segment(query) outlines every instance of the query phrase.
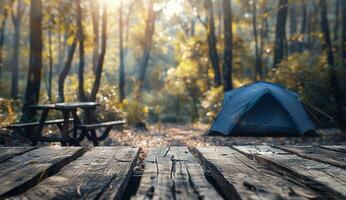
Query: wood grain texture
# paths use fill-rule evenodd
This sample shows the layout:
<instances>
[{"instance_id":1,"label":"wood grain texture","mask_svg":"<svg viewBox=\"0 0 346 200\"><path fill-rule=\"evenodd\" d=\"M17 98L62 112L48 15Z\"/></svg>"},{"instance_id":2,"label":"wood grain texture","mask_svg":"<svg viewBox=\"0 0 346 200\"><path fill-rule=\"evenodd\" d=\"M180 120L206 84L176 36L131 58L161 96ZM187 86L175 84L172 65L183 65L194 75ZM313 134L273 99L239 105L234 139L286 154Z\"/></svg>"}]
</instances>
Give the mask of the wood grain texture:
<instances>
[{"instance_id":1,"label":"wood grain texture","mask_svg":"<svg viewBox=\"0 0 346 200\"><path fill-rule=\"evenodd\" d=\"M204 175L203 169L194 157L189 151L187 147L164 147L160 148L151 148L145 160L145 168L142 179L141 179L139 188L136 195L133 199L222 199L222 198L213 187L209 184Z\"/></svg>"},{"instance_id":2,"label":"wood grain texture","mask_svg":"<svg viewBox=\"0 0 346 200\"><path fill-rule=\"evenodd\" d=\"M272 147L264 145L258 146L235 146L233 147L248 156L254 158L261 164L272 170L287 176L290 176L316 190L324 194L327 198L336 199L346 199L346 171L340 168L327 164L311 160L306 159L282 150Z\"/></svg>"},{"instance_id":3,"label":"wood grain texture","mask_svg":"<svg viewBox=\"0 0 346 200\"><path fill-rule=\"evenodd\" d=\"M16 156L0 164L0 199L22 192L31 187L32 187L40 182L48 176L54 173L59 170L68 163L80 156L83 152L83 149L79 147L45 147L33 150L19 156Z\"/></svg>"},{"instance_id":4,"label":"wood grain texture","mask_svg":"<svg viewBox=\"0 0 346 200\"><path fill-rule=\"evenodd\" d=\"M120 199L126 187L138 157L139 149L137 148L125 147L97 147L94 149L87 152L81 157L63 168L59 173L46 179L36 186L20 195L12 197L12 199Z\"/></svg>"},{"instance_id":5,"label":"wood grain texture","mask_svg":"<svg viewBox=\"0 0 346 200\"><path fill-rule=\"evenodd\" d=\"M15 156L20 155L27 152L32 150L36 148L34 147L0 147L0 162L3 162Z\"/></svg>"},{"instance_id":6,"label":"wood grain texture","mask_svg":"<svg viewBox=\"0 0 346 200\"><path fill-rule=\"evenodd\" d=\"M329 150L336 151L344 153L346 153L346 145L323 145L319 147L327 149Z\"/></svg>"},{"instance_id":7,"label":"wood grain texture","mask_svg":"<svg viewBox=\"0 0 346 200\"><path fill-rule=\"evenodd\" d=\"M309 199L321 197L310 189L307 188L296 182L292 179L286 179L280 175L271 171L271 170L266 169L253 160L251 160L238 152L227 147L198 147L197 152L203 163L208 170L218 186L223 192L227 199Z\"/></svg>"},{"instance_id":8,"label":"wood grain texture","mask_svg":"<svg viewBox=\"0 0 346 200\"><path fill-rule=\"evenodd\" d=\"M333 165L341 168L346 169L346 153L343 153L338 151L334 151L314 146L296 146L290 145L288 146L274 146L276 147L289 152L297 155L304 158L313 160L324 163Z\"/></svg>"}]
</instances>

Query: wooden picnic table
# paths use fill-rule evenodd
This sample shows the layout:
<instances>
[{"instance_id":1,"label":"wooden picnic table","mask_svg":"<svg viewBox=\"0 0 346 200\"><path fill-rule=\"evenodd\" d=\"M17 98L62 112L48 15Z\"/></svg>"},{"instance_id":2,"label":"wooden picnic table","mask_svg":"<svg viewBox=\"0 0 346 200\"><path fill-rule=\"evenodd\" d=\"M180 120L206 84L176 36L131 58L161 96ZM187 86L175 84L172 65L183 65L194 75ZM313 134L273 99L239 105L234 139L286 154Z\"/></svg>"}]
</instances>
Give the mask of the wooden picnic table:
<instances>
[{"instance_id":1,"label":"wooden picnic table","mask_svg":"<svg viewBox=\"0 0 346 200\"><path fill-rule=\"evenodd\" d=\"M61 111L63 118L63 124L61 128L62 144L66 146L66 141L72 141L71 139L75 140L75 145L84 138L86 132L81 133L81 135L77 137L77 131L74 126L84 124L78 115L78 108L83 109L86 115L85 119L86 123L92 123L92 118L90 115L91 111L97 109L95 108L101 104L94 102L69 102L67 103L45 104L34 105L30 105L29 108L35 110L42 110L41 116L39 122L38 128L35 134L37 138L38 137L42 137L42 131L49 112L51 110L57 110ZM73 121L74 127L69 131L70 118L71 116ZM68 132L73 132L73 136L71 137Z\"/></svg>"},{"instance_id":2,"label":"wooden picnic table","mask_svg":"<svg viewBox=\"0 0 346 200\"><path fill-rule=\"evenodd\" d=\"M42 111L38 122L34 122L15 124L9 126L9 128L15 129L24 128L25 132L29 132L28 137L33 143L33 145L36 145L38 141L47 142L60 142L64 146L67 144L78 145L85 137L93 142L96 147L99 141L105 139L108 135L112 127L116 125L121 125L126 124L124 120L105 122L101 123L96 120L95 113L96 108L101 104L94 102L69 102L67 103L46 104L30 105L29 108L35 111ZM42 132L45 125L54 124L58 126L60 130L61 137L52 137L43 136ZM63 119L51 120L47 120L49 111L56 110L61 111ZM84 112L84 120L82 120L78 114L78 109L82 109ZM96 129L101 127L105 127L105 129L101 135L99 136ZM72 127L70 127L70 122L74 123Z\"/></svg>"},{"instance_id":3,"label":"wooden picnic table","mask_svg":"<svg viewBox=\"0 0 346 200\"><path fill-rule=\"evenodd\" d=\"M150 148L141 155L139 148L122 146L114 147L99 147L89 150L85 150L80 147L64 147L50 146L38 148L30 147L0 147L0 199L129 199L257 199L346 199L346 172L345 167L346 146L279 146L258 145L254 146L234 146L188 147L182 146ZM139 162L141 156L145 159ZM139 166L144 166L142 171Z\"/></svg>"}]
</instances>

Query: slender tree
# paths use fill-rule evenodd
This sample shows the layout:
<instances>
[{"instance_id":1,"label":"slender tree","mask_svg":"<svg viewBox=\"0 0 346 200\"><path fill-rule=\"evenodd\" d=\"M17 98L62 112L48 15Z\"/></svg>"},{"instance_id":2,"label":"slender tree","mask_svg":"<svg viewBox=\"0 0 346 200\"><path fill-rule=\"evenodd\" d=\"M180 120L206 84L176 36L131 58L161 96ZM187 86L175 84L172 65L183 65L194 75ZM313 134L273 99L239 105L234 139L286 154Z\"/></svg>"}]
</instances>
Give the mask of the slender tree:
<instances>
[{"instance_id":1,"label":"slender tree","mask_svg":"<svg viewBox=\"0 0 346 200\"><path fill-rule=\"evenodd\" d=\"M107 10L108 8L106 3L105 2L103 6L102 25L102 35L101 48L101 52L99 56L97 68L95 74L95 82L94 82L90 97L91 102L96 100L97 93L98 93L101 81L102 73L103 69L103 65L107 47L107 14L108 16Z\"/></svg>"},{"instance_id":2,"label":"slender tree","mask_svg":"<svg viewBox=\"0 0 346 200\"><path fill-rule=\"evenodd\" d=\"M48 80L48 85L47 92L48 100L51 101L52 99L52 88L53 70L53 58L52 41L52 35L53 17L51 16L48 23L48 55L49 63Z\"/></svg>"},{"instance_id":3,"label":"slender tree","mask_svg":"<svg viewBox=\"0 0 346 200\"><path fill-rule=\"evenodd\" d=\"M341 4L342 0L336 0L335 3L335 15L334 30L334 41L338 41L339 39L339 30L340 18L340 14Z\"/></svg>"},{"instance_id":4,"label":"slender tree","mask_svg":"<svg viewBox=\"0 0 346 200\"><path fill-rule=\"evenodd\" d=\"M31 0L30 13L30 46L29 65L28 78L25 95L23 109L23 113L21 121L28 121L32 119L35 115L35 113L28 109L28 105L37 104L39 100L40 88L41 82L42 60L43 41L42 40L42 0Z\"/></svg>"},{"instance_id":5,"label":"slender tree","mask_svg":"<svg viewBox=\"0 0 346 200\"><path fill-rule=\"evenodd\" d=\"M290 17L289 23L290 21L289 25L290 29L289 28L290 34L290 38L289 53L295 53L298 49L298 41L296 36L297 36L298 29L297 26L298 22L297 21L297 11L296 13L297 6L295 2L291 2L289 8L289 19Z\"/></svg>"},{"instance_id":6,"label":"slender tree","mask_svg":"<svg viewBox=\"0 0 346 200\"><path fill-rule=\"evenodd\" d=\"M0 28L0 87L2 84L2 71L4 66L3 65L3 49L5 37L6 24L8 15L8 10L5 8L3 9L4 13L1 23Z\"/></svg>"},{"instance_id":7,"label":"slender tree","mask_svg":"<svg viewBox=\"0 0 346 200\"><path fill-rule=\"evenodd\" d=\"M333 96L333 99L336 106L337 118L338 124L344 128L345 126L345 122L343 118L343 103L344 101L343 96L338 79L335 64L332 45L329 28L329 24L327 14L327 5L325 0L320 0L321 15L321 19L320 23L322 32L324 37L324 43L323 47L326 53L327 53L327 57L329 68L329 74L330 84Z\"/></svg>"},{"instance_id":8,"label":"slender tree","mask_svg":"<svg viewBox=\"0 0 346 200\"><path fill-rule=\"evenodd\" d=\"M119 52L120 50L119 57L120 62L119 67L119 99L121 103L125 98L125 75L124 56L123 37L123 3L121 0L121 4L119 8Z\"/></svg>"},{"instance_id":9,"label":"slender tree","mask_svg":"<svg viewBox=\"0 0 346 200\"><path fill-rule=\"evenodd\" d=\"M342 53L343 63L345 66L346 62L346 0L342 0Z\"/></svg>"},{"instance_id":10,"label":"slender tree","mask_svg":"<svg viewBox=\"0 0 346 200\"><path fill-rule=\"evenodd\" d=\"M258 38L257 23L257 0L255 0L252 2L253 10L253 21L252 19L253 25L253 31L255 43L255 51L256 63L255 67L254 80L256 81L259 75L260 80L261 79L263 78L262 69L262 59L260 54L260 50Z\"/></svg>"},{"instance_id":11,"label":"slender tree","mask_svg":"<svg viewBox=\"0 0 346 200\"><path fill-rule=\"evenodd\" d=\"M78 80L78 96L80 101L87 101L87 99L84 88L84 75L85 59L84 40L85 39L84 36L82 17L83 14L82 13L81 0L76 0L77 8L77 31L79 43L79 61Z\"/></svg>"},{"instance_id":12,"label":"slender tree","mask_svg":"<svg viewBox=\"0 0 346 200\"><path fill-rule=\"evenodd\" d=\"M307 19L308 15L307 8L307 4L306 2L302 2L302 18L300 32L301 38L299 44L299 52L302 52L304 48L304 46L306 35L305 37L306 31Z\"/></svg>"},{"instance_id":13,"label":"slender tree","mask_svg":"<svg viewBox=\"0 0 346 200\"><path fill-rule=\"evenodd\" d=\"M223 4L224 28L224 63L223 67L224 89L225 92L232 89L232 38L232 23L231 8L231 4L230 0L223 0Z\"/></svg>"},{"instance_id":14,"label":"slender tree","mask_svg":"<svg viewBox=\"0 0 346 200\"><path fill-rule=\"evenodd\" d=\"M100 14L99 10L100 10L99 0L90 0L92 19L94 37L93 38L93 52L92 59L93 69L95 73L97 68L98 63L99 49L99 20Z\"/></svg>"},{"instance_id":15,"label":"slender tree","mask_svg":"<svg viewBox=\"0 0 346 200\"><path fill-rule=\"evenodd\" d=\"M140 96L144 86L145 76L150 56L151 49L153 42L153 38L155 27L155 23L157 15L155 11L154 10L154 4L155 0L150 0L149 2L148 13L146 22L145 35L144 40L143 53L142 57L140 61L139 80L139 83L137 95Z\"/></svg>"},{"instance_id":16,"label":"slender tree","mask_svg":"<svg viewBox=\"0 0 346 200\"><path fill-rule=\"evenodd\" d=\"M214 73L214 83L216 86L220 86L222 82L221 83L221 78L219 64L219 58L217 50L217 41L215 33L214 17L213 4L211 0L204 0L204 6L207 12L207 35L209 56Z\"/></svg>"},{"instance_id":17,"label":"slender tree","mask_svg":"<svg viewBox=\"0 0 346 200\"><path fill-rule=\"evenodd\" d=\"M65 101L64 92L64 83L67 76L71 68L71 66L75 52L77 45L77 40L76 36L73 40L72 44L69 49L67 59L63 69L60 74L59 76L58 85L58 102L63 102Z\"/></svg>"},{"instance_id":18,"label":"slender tree","mask_svg":"<svg viewBox=\"0 0 346 200\"><path fill-rule=\"evenodd\" d=\"M288 0L280 0L279 2L277 18L275 34L275 40L274 53L273 68L277 68L279 64L280 64L284 57L284 44L286 28L287 8Z\"/></svg>"},{"instance_id":19,"label":"slender tree","mask_svg":"<svg viewBox=\"0 0 346 200\"><path fill-rule=\"evenodd\" d=\"M20 46L21 26L21 22L24 15L26 6L22 0L18 0L16 6L15 12L12 12L12 20L14 28L13 45L13 51L11 67L12 76L11 85L11 96L14 100L18 98L18 88L19 68L19 63L20 53L19 55Z\"/></svg>"},{"instance_id":20,"label":"slender tree","mask_svg":"<svg viewBox=\"0 0 346 200\"><path fill-rule=\"evenodd\" d=\"M59 69L60 73L63 66L67 53L67 42L68 36L67 29L66 27L63 31L62 28L59 28L58 35L59 33L58 42L58 60L56 68L57 69Z\"/></svg>"},{"instance_id":21,"label":"slender tree","mask_svg":"<svg viewBox=\"0 0 346 200\"><path fill-rule=\"evenodd\" d=\"M129 50L128 46L129 40L130 20L132 15L132 11L133 12L136 1L137 0L134 0L130 3L126 17L125 23L126 22L125 39L125 43L124 47L125 45L124 52L124 57L126 57L128 53L128 48Z\"/></svg>"}]
</instances>

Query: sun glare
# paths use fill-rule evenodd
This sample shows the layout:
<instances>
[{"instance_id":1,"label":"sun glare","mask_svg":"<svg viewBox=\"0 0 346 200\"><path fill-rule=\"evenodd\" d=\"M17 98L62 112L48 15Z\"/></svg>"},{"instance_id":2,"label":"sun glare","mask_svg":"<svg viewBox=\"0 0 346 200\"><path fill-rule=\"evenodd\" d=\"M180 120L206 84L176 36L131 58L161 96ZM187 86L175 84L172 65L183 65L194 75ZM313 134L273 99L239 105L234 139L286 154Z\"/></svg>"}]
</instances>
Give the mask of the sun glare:
<instances>
[{"instance_id":1,"label":"sun glare","mask_svg":"<svg viewBox=\"0 0 346 200\"><path fill-rule=\"evenodd\" d=\"M100 5L102 5L106 4L110 7L116 7L120 6L122 0L99 0Z\"/></svg>"},{"instance_id":2,"label":"sun glare","mask_svg":"<svg viewBox=\"0 0 346 200\"><path fill-rule=\"evenodd\" d=\"M167 16L167 17L171 17L175 15L180 15L178 14L182 13L183 9L182 4L183 4L182 0L170 0L170 2L169 0L164 8L163 13L163 14Z\"/></svg>"}]
</instances>

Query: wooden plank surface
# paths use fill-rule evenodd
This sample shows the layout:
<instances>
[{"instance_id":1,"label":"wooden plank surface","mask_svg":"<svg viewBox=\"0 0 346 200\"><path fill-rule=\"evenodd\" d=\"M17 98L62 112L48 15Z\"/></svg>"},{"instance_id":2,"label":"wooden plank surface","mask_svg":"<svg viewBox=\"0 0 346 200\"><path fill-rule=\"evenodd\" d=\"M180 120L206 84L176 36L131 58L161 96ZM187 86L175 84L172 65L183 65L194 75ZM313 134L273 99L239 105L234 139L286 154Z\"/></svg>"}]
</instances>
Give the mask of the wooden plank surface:
<instances>
[{"instance_id":1,"label":"wooden plank surface","mask_svg":"<svg viewBox=\"0 0 346 200\"><path fill-rule=\"evenodd\" d=\"M346 153L344 153L337 151L333 151L328 149L322 148L315 146L298 146L289 145L285 146L277 146L277 148L279 148L289 152L295 154L304 158L313 160L324 163L333 165L341 168L346 169Z\"/></svg>"},{"instance_id":2,"label":"wooden plank surface","mask_svg":"<svg viewBox=\"0 0 346 200\"><path fill-rule=\"evenodd\" d=\"M204 175L203 169L194 157L189 151L187 147L163 147L161 148L151 148L145 160L145 169L136 195L133 199L222 199L222 198L213 187L209 184Z\"/></svg>"},{"instance_id":3,"label":"wooden plank surface","mask_svg":"<svg viewBox=\"0 0 346 200\"><path fill-rule=\"evenodd\" d=\"M14 197L11 199L120 199L127 185L139 154L139 148L123 147L97 147L94 149L87 152L81 157L67 165L58 173L56 175L49 177L36 186L22 194Z\"/></svg>"},{"instance_id":4,"label":"wooden plank surface","mask_svg":"<svg viewBox=\"0 0 346 200\"><path fill-rule=\"evenodd\" d=\"M32 150L36 148L34 147L0 147L0 162L3 162L17 155L20 155L24 153Z\"/></svg>"},{"instance_id":5,"label":"wooden plank surface","mask_svg":"<svg viewBox=\"0 0 346 200\"><path fill-rule=\"evenodd\" d=\"M322 145L319 147L335 151L346 153L346 145Z\"/></svg>"},{"instance_id":6,"label":"wooden plank surface","mask_svg":"<svg viewBox=\"0 0 346 200\"><path fill-rule=\"evenodd\" d=\"M270 169L277 172L285 175L290 176L315 189L319 191L329 198L338 199L346 199L346 171L340 168L320 162L309 160L279 149L264 145L260 146L235 146L233 147L246 155L250 157L254 157L258 162Z\"/></svg>"},{"instance_id":7,"label":"wooden plank surface","mask_svg":"<svg viewBox=\"0 0 346 200\"><path fill-rule=\"evenodd\" d=\"M310 199L320 197L314 191L296 183L292 179L288 180L285 179L280 175L271 171L266 169L253 160L251 160L238 152L227 147L197 147L198 154L206 168L207 168L219 187L223 192L227 199Z\"/></svg>"},{"instance_id":8,"label":"wooden plank surface","mask_svg":"<svg viewBox=\"0 0 346 200\"><path fill-rule=\"evenodd\" d=\"M22 192L27 189L37 184L49 175L55 172L71 161L78 157L83 153L83 149L79 147L45 147L36 149L15 157L4 162L0 163L0 199Z\"/></svg>"}]
</instances>

